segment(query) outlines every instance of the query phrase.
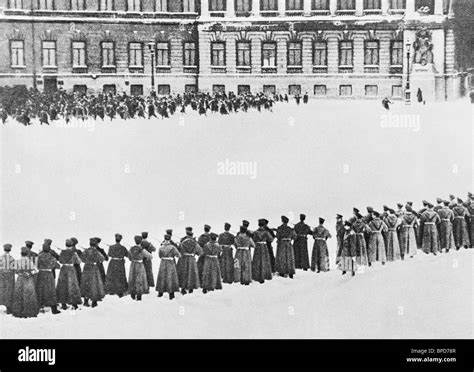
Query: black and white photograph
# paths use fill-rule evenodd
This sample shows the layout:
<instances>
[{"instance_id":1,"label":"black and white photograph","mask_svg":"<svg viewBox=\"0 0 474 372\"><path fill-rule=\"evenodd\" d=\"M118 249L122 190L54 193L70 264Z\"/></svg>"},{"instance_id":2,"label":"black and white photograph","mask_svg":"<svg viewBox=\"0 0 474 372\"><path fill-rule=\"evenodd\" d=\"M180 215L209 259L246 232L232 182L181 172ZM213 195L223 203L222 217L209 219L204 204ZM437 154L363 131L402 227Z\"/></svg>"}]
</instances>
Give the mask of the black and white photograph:
<instances>
[{"instance_id":1,"label":"black and white photograph","mask_svg":"<svg viewBox=\"0 0 474 372\"><path fill-rule=\"evenodd\" d=\"M0 340L347 340L472 340L474 336L474 217L473 156L474 48L474 0L0 0ZM430 357L435 360L402 361L406 366L456 363L456 351L446 345L442 355L408 347L407 358ZM34 350L21 349L19 362L35 361Z\"/></svg>"}]
</instances>

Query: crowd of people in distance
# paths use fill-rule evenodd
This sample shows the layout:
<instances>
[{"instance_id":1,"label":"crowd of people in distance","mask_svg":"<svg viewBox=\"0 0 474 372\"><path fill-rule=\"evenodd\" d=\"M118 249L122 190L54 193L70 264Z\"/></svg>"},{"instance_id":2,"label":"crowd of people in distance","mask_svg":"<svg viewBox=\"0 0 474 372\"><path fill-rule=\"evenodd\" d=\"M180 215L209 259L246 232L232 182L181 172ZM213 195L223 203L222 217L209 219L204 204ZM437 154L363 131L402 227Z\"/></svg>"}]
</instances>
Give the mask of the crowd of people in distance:
<instances>
[{"instance_id":1,"label":"crowd of people in distance","mask_svg":"<svg viewBox=\"0 0 474 372\"><path fill-rule=\"evenodd\" d=\"M45 239L40 253L33 252L33 242L29 241L21 249L21 258L16 260L11 256L12 244L4 244L4 254L0 256L0 305L6 306L6 312L16 317L36 317L42 308L50 307L53 314L59 314L58 304L65 311L69 306L77 310L79 305L95 307L107 295L129 296L139 302L154 286L160 298L167 292L171 301L177 292L185 295L201 288L204 293L224 288L222 283L249 285L253 282L265 283L276 275L293 278L297 269L322 273L330 270L327 241L332 235L324 225L324 218L319 218L319 225L313 228L305 223L306 215L300 214L300 222L291 227L286 216L281 217L282 224L277 228L269 228L269 221L263 218L258 220L258 228L253 231L249 229L250 223L244 219L237 234L230 233L231 225L226 222L222 234L211 233L211 226L204 224L204 231L196 240L192 227L186 228L185 236L177 242L172 240L173 231L168 229L158 250L159 268L156 283L152 264L156 248L148 239L147 231L134 237L135 245L129 249L122 244L122 234L115 234L115 244L109 246L107 254L100 246L101 240L98 236L90 239L88 248L81 247L76 238L67 239L59 254L52 249L52 239ZM336 220L337 253L336 264L343 275L350 272L353 277L361 268L414 257L420 248L427 255L474 247L474 196L469 192L466 201L451 195L447 201L437 197L437 206L424 200L422 210L414 211L412 202L398 203L396 210L384 205L382 213L369 206L366 215L362 215L359 209L353 207L353 215L345 221L339 213ZM308 250L308 236L314 239L311 261ZM125 264L126 259L131 262L127 279ZM275 239L277 244L275 257L272 245ZM108 260L107 271L103 265ZM59 273L56 281L56 269Z\"/></svg>"},{"instance_id":2,"label":"crowd of people in distance","mask_svg":"<svg viewBox=\"0 0 474 372\"><path fill-rule=\"evenodd\" d=\"M219 113L223 115L238 112L246 112L251 109L272 111L275 102L289 102L288 94L266 95L262 93L245 93L237 95L233 93L189 93L161 96L154 94L148 96L106 93L90 94L77 93L60 90L53 93L46 93L36 90L17 87L0 87L0 108L2 121L4 125L10 118L26 126L38 122L42 125L47 125L56 120L63 120L68 124L72 118L79 120L86 120L90 118L103 121L107 119L111 121L117 118L126 120L136 118L146 119L169 118L177 112L184 113L188 110L196 111L201 115L206 115L210 113ZM298 94L294 98L297 104L308 103L309 97L307 93L302 96Z\"/></svg>"}]
</instances>

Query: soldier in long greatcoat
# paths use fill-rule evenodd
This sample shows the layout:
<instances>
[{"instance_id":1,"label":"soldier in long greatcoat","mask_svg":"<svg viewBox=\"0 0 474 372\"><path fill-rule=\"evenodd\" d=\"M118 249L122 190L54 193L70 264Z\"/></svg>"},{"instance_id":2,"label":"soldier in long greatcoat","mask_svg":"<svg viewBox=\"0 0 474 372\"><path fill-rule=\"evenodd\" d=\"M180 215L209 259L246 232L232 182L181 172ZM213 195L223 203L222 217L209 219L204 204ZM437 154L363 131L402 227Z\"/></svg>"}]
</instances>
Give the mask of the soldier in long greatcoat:
<instances>
[{"instance_id":1,"label":"soldier in long greatcoat","mask_svg":"<svg viewBox=\"0 0 474 372\"><path fill-rule=\"evenodd\" d=\"M104 288L105 290L106 280L106 274L104 266L103 261L97 263L97 267L99 271L100 275ZM99 245L101 241L101 238L97 237L95 237L96 242L97 240L96 250L103 256L104 260L105 261L109 261L109 258L104 249L102 249Z\"/></svg>"},{"instance_id":2,"label":"soldier in long greatcoat","mask_svg":"<svg viewBox=\"0 0 474 372\"><path fill-rule=\"evenodd\" d=\"M218 235L214 233L210 233L210 241L206 243L203 249L204 264L203 268L202 283L203 293L207 293L209 291L218 290L222 289L221 274L220 269L219 262L218 258L222 251L220 245L216 242Z\"/></svg>"},{"instance_id":3,"label":"soldier in long greatcoat","mask_svg":"<svg viewBox=\"0 0 474 372\"><path fill-rule=\"evenodd\" d=\"M390 208L388 211L388 214L384 221L387 226L386 241L386 252L388 261L395 261L401 259L400 248L398 237L398 231L401 221L396 215L394 210Z\"/></svg>"},{"instance_id":4,"label":"soldier in long greatcoat","mask_svg":"<svg viewBox=\"0 0 474 372\"><path fill-rule=\"evenodd\" d=\"M234 267L233 249L233 245L235 240L235 236L229 231L231 227L230 223L225 223L224 228L225 231L219 235L217 242L221 247L222 253L219 258L219 263L223 282L229 284L233 283Z\"/></svg>"},{"instance_id":5,"label":"soldier in long greatcoat","mask_svg":"<svg viewBox=\"0 0 474 372\"><path fill-rule=\"evenodd\" d=\"M465 207L467 208L469 216L468 217L468 221L467 225L468 227L470 244L469 246L471 249L474 245L474 199L473 199L468 195L469 199L465 202Z\"/></svg>"},{"instance_id":6,"label":"soldier in long greatcoat","mask_svg":"<svg viewBox=\"0 0 474 372\"><path fill-rule=\"evenodd\" d=\"M467 227L467 223L466 219L469 217L469 213L466 207L464 207L462 200L458 198L457 203L453 208L454 218L453 229L456 248L458 251L462 247L468 248L470 244L469 239L469 235Z\"/></svg>"},{"instance_id":7,"label":"soldier in long greatcoat","mask_svg":"<svg viewBox=\"0 0 474 372\"><path fill-rule=\"evenodd\" d=\"M32 258L28 257L29 253L29 249L26 246L21 249L21 258L15 261L14 266L17 277L14 288L12 308L12 314L14 317L23 318L36 317L38 314L40 309L38 303L35 282L35 276L37 272L37 268Z\"/></svg>"},{"instance_id":8,"label":"soldier in long greatcoat","mask_svg":"<svg viewBox=\"0 0 474 372\"><path fill-rule=\"evenodd\" d=\"M387 260L385 240L382 235L387 232L388 228L385 223L380 217L380 213L374 210L373 215L374 217L368 226L370 230L370 239L368 249L368 253L369 265L375 262L381 262L384 266Z\"/></svg>"},{"instance_id":9,"label":"soldier in long greatcoat","mask_svg":"<svg viewBox=\"0 0 474 372\"><path fill-rule=\"evenodd\" d=\"M157 279L156 290L158 293L158 297L162 297L165 292L169 294L169 298L171 301L174 297L174 293L179 291L179 285L178 274L177 274L175 258L179 258L181 255L177 249L170 243L171 236L167 234L164 237L165 239L158 251L161 260Z\"/></svg>"},{"instance_id":10,"label":"soldier in long greatcoat","mask_svg":"<svg viewBox=\"0 0 474 372\"><path fill-rule=\"evenodd\" d=\"M319 226L315 227L313 231L313 237L314 241L312 253L311 266L311 270L320 273L321 271L326 272L330 270L329 260L329 256L327 244L327 239L332 237L328 229L324 227L325 218L319 218Z\"/></svg>"},{"instance_id":11,"label":"soldier in long greatcoat","mask_svg":"<svg viewBox=\"0 0 474 372\"><path fill-rule=\"evenodd\" d=\"M81 250L76 247L78 244L78 239L74 237L73 237L69 239L71 240L72 244L71 250L76 253L79 258L81 258L82 252ZM78 281L79 285L81 283L82 273L82 269L80 264L74 264L74 268L76 272L76 274Z\"/></svg>"},{"instance_id":12,"label":"soldier in long greatcoat","mask_svg":"<svg viewBox=\"0 0 474 372\"><path fill-rule=\"evenodd\" d=\"M422 245L422 249L426 254L433 253L435 256L439 250L439 238L438 233L437 226L440 222L440 218L438 214L433 210L433 206L431 203L427 203L427 209L420 215L420 225L423 226Z\"/></svg>"},{"instance_id":13,"label":"soldier in long greatcoat","mask_svg":"<svg viewBox=\"0 0 474 372\"><path fill-rule=\"evenodd\" d=\"M277 241L276 269L279 275L283 277L287 275L292 279L295 272L294 251L293 250L292 240L296 237L296 234L292 228L288 226L289 219L285 216L281 216L282 225L278 227L276 235Z\"/></svg>"},{"instance_id":14,"label":"soldier in long greatcoat","mask_svg":"<svg viewBox=\"0 0 474 372\"><path fill-rule=\"evenodd\" d=\"M336 218L336 228L335 226L336 232L337 245L336 258L336 265L337 265L341 256L342 252L342 247L343 239L345 231L344 227L343 216L337 213Z\"/></svg>"},{"instance_id":15,"label":"soldier in long greatcoat","mask_svg":"<svg viewBox=\"0 0 474 372\"><path fill-rule=\"evenodd\" d=\"M59 314L60 312L57 308L57 298L55 280L53 273L53 269L60 269L60 265L54 256L50 252L51 247L48 245L43 246L43 251L39 254L37 262L37 267L39 271L37 276L36 289L38 300L38 304L40 308L45 307L51 307L52 313L55 314Z\"/></svg>"},{"instance_id":16,"label":"soldier in long greatcoat","mask_svg":"<svg viewBox=\"0 0 474 372\"><path fill-rule=\"evenodd\" d=\"M197 241L201 248L203 248L206 243L210 241L210 236L211 226L207 225L204 225L204 233L199 236ZM204 262L204 258L203 256L199 256L197 263L198 271L200 280L202 283L202 274Z\"/></svg>"},{"instance_id":17,"label":"soldier in long greatcoat","mask_svg":"<svg viewBox=\"0 0 474 372\"><path fill-rule=\"evenodd\" d=\"M310 226L305 223L306 215L300 213L300 222L295 225L294 228L296 235L293 245L295 257L295 268L298 269L308 270L310 266L308 250L308 246L307 242L308 236L312 234Z\"/></svg>"},{"instance_id":18,"label":"soldier in long greatcoat","mask_svg":"<svg viewBox=\"0 0 474 372\"><path fill-rule=\"evenodd\" d=\"M345 232L344 234L342 251L340 260L338 266L339 270L341 270L343 275L350 271L354 277L357 270L356 254L357 248L356 235L351 226L351 222L347 221L344 224L344 228Z\"/></svg>"},{"instance_id":19,"label":"soldier in long greatcoat","mask_svg":"<svg viewBox=\"0 0 474 372\"><path fill-rule=\"evenodd\" d=\"M12 244L5 244L3 247L4 251L4 255L0 255L0 306L2 305L6 307L6 313L11 315L11 310L13 302L13 297L15 281L15 275L14 268L15 260L10 254L12 248Z\"/></svg>"},{"instance_id":20,"label":"soldier in long greatcoat","mask_svg":"<svg viewBox=\"0 0 474 372\"><path fill-rule=\"evenodd\" d=\"M247 233L248 229L244 226L241 226L239 232L236 236L234 240L234 244L236 248L235 260L237 260L239 265L240 277L240 283L244 285L249 285L252 280L252 272L251 253L250 249L255 248L255 244L253 240Z\"/></svg>"},{"instance_id":21,"label":"soldier in long greatcoat","mask_svg":"<svg viewBox=\"0 0 474 372\"><path fill-rule=\"evenodd\" d=\"M90 238L90 247L83 252L82 256L82 260L84 263L84 267L81 285L81 293L84 298L84 306L89 307L89 298L92 302L91 307L96 307L98 301L101 301L105 296L105 290L104 283L102 280L102 275L99 269L99 264L103 263L105 259L104 257L97 248L99 241L95 238Z\"/></svg>"},{"instance_id":22,"label":"soldier in long greatcoat","mask_svg":"<svg viewBox=\"0 0 474 372\"><path fill-rule=\"evenodd\" d=\"M363 216L357 212L356 216L356 220L352 224L352 229L356 236L356 263L360 266L365 266L369 265L368 257L368 253L366 243L365 234L370 232L370 230L366 223L363 220Z\"/></svg>"},{"instance_id":23,"label":"soldier in long greatcoat","mask_svg":"<svg viewBox=\"0 0 474 372\"><path fill-rule=\"evenodd\" d=\"M275 255L273 249L272 242L267 242L268 253L269 253L271 267L272 273L275 273ZM265 226L264 226L267 231L268 231L272 238L274 240L276 237L274 230L268 226L269 221L267 219L263 219Z\"/></svg>"},{"instance_id":24,"label":"soldier in long greatcoat","mask_svg":"<svg viewBox=\"0 0 474 372\"><path fill-rule=\"evenodd\" d=\"M438 228L440 243L439 251L442 252L443 249L445 249L447 254L450 249L455 249L455 243L453 231L454 213L449 207L449 201L443 201L444 206L441 208L439 208L437 212L440 218L440 222Z\"/></svg>"},{"instance_id":25,"label":"soldier in long greatcoat","mask_svg":"<svg viewBox=\"0 0 474 372\"><path fill-rule=\"evenodd\" d=\"M406 256L410 256L412 259L416 254L418 249L416 236L417 236L418 223L416 215L414 214L411 206L407 204L405 208L406 210L401 218L400 233L399 235L400 239L399 243L400 243L401 254L402 260Z\"/></svg>"},{"instance_id":26,"label":"soldier in long greatcoat","mask_svg":"<svg viewBox=\"0 0 474 372\"><path fill-rule=\"evenodd\" d=\"M117 294L121 299L128 289L128 284L126 276L125 263L125 258L129 258L129 254L127 248L121 244L122 236L121 234L115 234L115 238L116 244L109 246L108 255L111 260L108 266L106 278L106 293L112 295Z\"/></svg>"},{"instance_id":27,"label":"soldier in long greatcoat","mask_svg":"<svg viewBox=\"0 0 474 372\"><path fill-rule=\"evenodd\" d=\"M145 269L148 284L149 288L151 288L155 286L154 276L153 271L152 261L148 256L144 256L143 258L143 262ZM152 255L156 250L156 249L152 243L147 240L148 236L148 232L142 232L142 239L141 246L145 249Z\"/></svg>"},{"instance_id":28,"label":"soldier in long greatcoat","mask_svg":"<svg viewBox=\"0 0 474 372\"><path fill-rule=\"evenodd\" d=\"M201 287L195 256L202 256L202 249L196 241L191 230L186 230L186 236L181 240L180 249L181 256L178 260L177 267L179 285L181 289L181 292L184 296L188 291L193 294L193 290Z\"/></svg>"},{"instance_id":29,"label":"soldier in long greatcoat","mask_svg":"<svg viewBox=\"0 0 474 372\"><path fill-rule=\"evenodd\" d=\"M258 224L259 228L253 233L253 239L255 244L255 248L254 253L252 260L252 279L260 283L264 283L265 280L272 280L272 275L271 266L267 243L273 241L273 239L269 232L265 228L265 223L264 219L259 219Z\"/></svg>"},{"instance_id":30,"label":"soldier in long greatcoat","mask_svg":"<svg viewBox=\"0 0 474 372\"><path fill-rule=\"evenodd\" d=\"M82 304L80 285L78 281L74 265L80 265L81 261L76 252L72 249L73 243L69 238L65 243L66 249L62 250L59 256L59 263L62 265L58 276L58 280L56 290L58 303L62 303L62 309L66 310L68 305L72 305L73 309L77 309L79 304Z\"/></svg>"},{"instance_id":31,"label":"soldier in long greatcoat","mask_svg":"<svg viewBox=\"0 0 474 372\"><path fill-rule=\"evenodd\" d=\"M143 239L142 236L136 235L134 239L136 245L130 248L129 253L129 257L131 261L129 276L128 289L132 299L134 300L141 301L143 294L149 294L149 287L147 278L146 271L144 264L144 257L151 261L153 258L152 254L147 251L141 244Z\"/></svg>"}]
</instances>

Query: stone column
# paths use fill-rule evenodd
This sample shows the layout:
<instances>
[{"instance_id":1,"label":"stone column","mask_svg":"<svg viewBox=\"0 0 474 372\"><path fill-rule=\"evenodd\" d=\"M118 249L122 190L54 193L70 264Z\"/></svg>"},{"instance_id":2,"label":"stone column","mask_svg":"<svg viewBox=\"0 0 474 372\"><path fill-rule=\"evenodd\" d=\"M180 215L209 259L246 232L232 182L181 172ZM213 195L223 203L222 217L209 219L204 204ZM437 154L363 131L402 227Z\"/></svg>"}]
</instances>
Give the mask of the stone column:
<instances>
[{"instance_id":1,"label":"stone column","mask_svg":"<svg viewBox=\"0 0 474 372\"><path fill-rule=\"evenodd\" d=\"M387 15L388 14L389 6L390 8L389 0L381 0L381 7L382 13L383 15Z\"/></svg>"},{"instance_id":2,"label":"stone column","mask_svg":"<svg viewBox=\"0 0 474 372\"><path fill-rule=\"evenodd\" d=\"M363 74L364 72L364 37L363 39L362 35L359 35L355 34L353 40L353 57L354 73L357 74Z\"/></svg>"},{"instance_id":3,"label":"stone column","mask_svg":"<svg viewBox=\"0 0 474 372\"><path fill-rule=\"evenodd\" d=\"M261 58L261 49L262 43L259 37L252 37L251 40L251 58L252 70L252 74L260 74L261 72L261 67L262 63Z\"/></svg>"},{"instance_id":4,"label":"stone column","mask_svg":"<svg viewBox=\"0 0 474 372\"><path fill-rule=\"evenodd\" d=\"M336 15L337 9L337 0L329 0L329 5L330 13L332 16Z\"/></svg>"},{"instance_id":5,"label":"stone column","mask_svg":"<svg viewBox=\"0 0 474 372\"><path fill-rule=\"evenodd\" d=\"M446 32L445 37L445 72L448 73L452 73L454 72L455 64L455 41L453 29L448 29L444 32Z\"/></svg>"},{"instance_id":6,"label":"stone column","mask_svg":"<svg viewBox=\"0 0 474 372\"><path fill-rule=\"evenodd\" d=\"M355 12L356 16L362 16L363 14L363 0L356 0L355 7L356 5L356 10Z\"/></svg>"},{"instance_id":7,"label":"stone column","mask_svg":"<svg viewBox=\"0 0 474 372\"><path fill-rule=\"evenodd\" d=\"M313 54L312 49L313 47L312 38L307 36L303 37L302 44L302 57L303 73L306 74L311 74L313 70Z\"/></svg>"},{"instance_id":8,"label":"stone column","mask_svg":"<svg viewBox=\"0 0 474 372\"><path fill-rule=\"evenodd\" d=\"M286 12L286 0L278 0L278 8L279 16L285 16Z\"/></svg>"},{"instance_id":9,"label":"stone column","mask_svg":"<svg viewBox=\"0 0 474 372\"><path fill-rule=\"evenodd\" d=\"M443 15L443 0L435 0L434 9L434 14L437 15Z\"/></svg>"},{"instance_id":10,"label":"stone column","mask_svg":"<svg viewBox=\"0 0 474 372\"><path fill-rule=\"evenodd\" d=\"M258 0L252 0L252 15L255 16L259 16L260 12L260 1Z\"/></svg>"},{"instance_id":11,"label":"stone column","mask_svg":"<svg viewBox=\"0 0 474 372\"><path fill-rule=\"evenodd\" d=\"M233 18L235 17L235 11L234 4L234 0L226 0L226 17Z\"/></svg>"},{"instance_id":12,"label":"stone column","mask_svg":"<svg viewBox=\"0 0 474 372\"><path fill-rule=\"evenodd\" d=\"M311 15L311 0L303 0L304 2L304 15L308 16Z\"/></svg>"},{"instance_id":13,"label":"stone column","mask_svg":"<svg viewBox=\"0 0 474 372\"><path fill-rule=\"evenodd\" d=\"M286 39L281 37L277 39L277 73L280 74L286 74L287 72L287 47L288 47Z\"/></svg>"},{"instance_id":14,"label":"stone column","mask_svg":"<svg viewBox=\"0 0 474 372\"><path fill-rule=\"evenodd\" d=\"M225 39L226 51L226 70L228 74L235 74L236 72L236 44L235 37L232 35L227 35L227 38Z\"/></svg>"},{"instance_id":15,"label":"stone column","mask_svg":"<svg viewBox=\"0 0 474 372\"><path fill-rule=\"evenodd\" d=\"M391 41L391 37L390 33L386 33L388 34L384 34L378 39L380 39L379 50L379 72L382 74L389 74L390 68L390 53Z\"/></svg>"},{"instance_id":16,"label":"stone column","mask_svg":"<svg viewBox=\"0 0 474 372\"><path fill-rule=\"evenodd\" d=\"M327 55L328 63L328 73L331 74L337 74L339 70L339 47L338 49L339 39L334 35L332 35L328 37L327 41L328 57Z\"/></svg>"},{"instance_id":17,"label":"stone column","mask_svg":"<svg viewBox=\"0 0 474 372\"><path fill-rule=\"evenodd\" d=\"M209 17L209 0L201 0L201 16L202 18L206 18Z\"/></svg>"}]
</instances>

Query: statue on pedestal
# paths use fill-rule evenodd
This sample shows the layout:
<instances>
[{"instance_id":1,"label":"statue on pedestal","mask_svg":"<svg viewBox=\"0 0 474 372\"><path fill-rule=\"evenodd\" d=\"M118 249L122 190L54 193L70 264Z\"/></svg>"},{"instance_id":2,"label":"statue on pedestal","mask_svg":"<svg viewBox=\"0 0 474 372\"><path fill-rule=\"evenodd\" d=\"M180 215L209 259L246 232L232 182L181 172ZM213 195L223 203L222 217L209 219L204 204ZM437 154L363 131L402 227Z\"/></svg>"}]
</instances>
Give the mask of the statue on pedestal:
<instances>
[{"instance_id":1,"label":"statue on pedestal","mask_svg":"<svg viewBox=\"0 0 474 372\"><path fill-rule=\"evenodd\" d=\"M421 28L416 33L416 40L413 45L415 52L414 63L423 65L424 66L428 64L433 63L433 55L432 48L433 50L432 37L431 32L425 28Z\"/></svg>"}]
</instances>

